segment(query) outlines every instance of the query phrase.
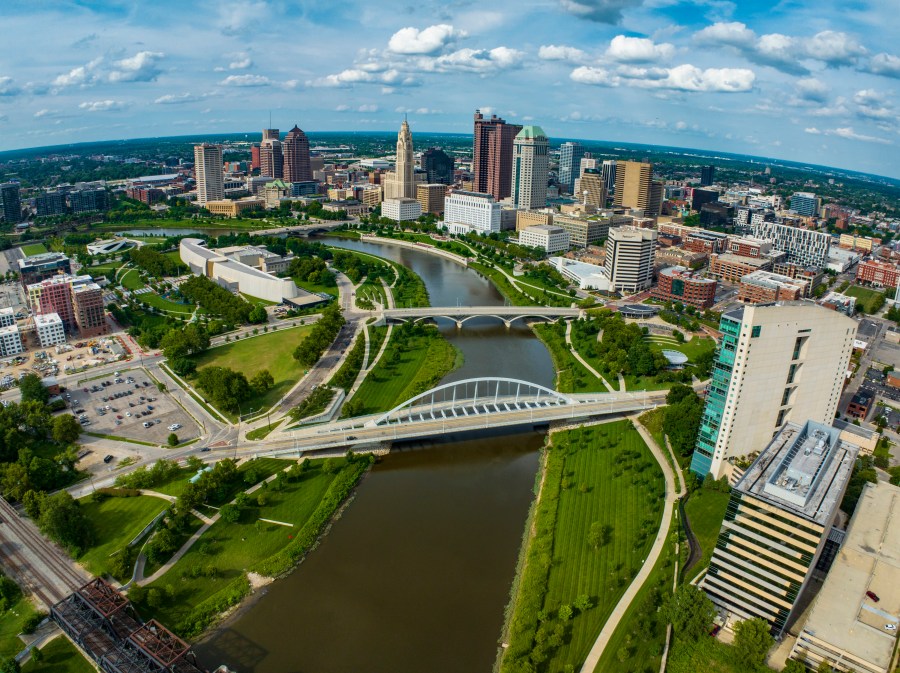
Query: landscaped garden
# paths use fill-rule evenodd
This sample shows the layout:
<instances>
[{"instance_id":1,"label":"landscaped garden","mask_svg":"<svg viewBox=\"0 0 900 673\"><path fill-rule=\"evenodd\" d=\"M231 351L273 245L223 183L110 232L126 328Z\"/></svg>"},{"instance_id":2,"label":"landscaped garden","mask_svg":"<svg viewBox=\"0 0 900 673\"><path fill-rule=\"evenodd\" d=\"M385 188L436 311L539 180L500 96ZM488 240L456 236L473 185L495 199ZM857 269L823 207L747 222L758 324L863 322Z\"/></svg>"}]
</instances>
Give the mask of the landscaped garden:
<instances>
[{"instance_id":1,"label":"landscaped garden","mask_svg":"<svg viewBox=\"0 0 900 673\"><path fill-rule=\"evenodd\" d=\"M508 646L502 658L501 671L517 671L535 665L553 671L579 668L606 620L645 559L659 527L665 489L663 475L652 455L629 421L617 421L553 434L551 446L545 450L541 493L534 512L533 527L524 552L524 565L514 590L512 611L505 636Z\"/></svg>"}]
</instances>

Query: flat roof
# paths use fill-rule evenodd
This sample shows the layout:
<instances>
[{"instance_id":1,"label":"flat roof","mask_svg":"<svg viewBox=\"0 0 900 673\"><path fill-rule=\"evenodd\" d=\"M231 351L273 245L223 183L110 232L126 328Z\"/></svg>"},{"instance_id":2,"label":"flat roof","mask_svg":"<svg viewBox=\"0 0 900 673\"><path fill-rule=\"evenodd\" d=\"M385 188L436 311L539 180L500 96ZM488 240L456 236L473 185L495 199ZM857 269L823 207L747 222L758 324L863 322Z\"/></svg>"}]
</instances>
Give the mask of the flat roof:
<instances>
[{"instance_id":1,"label":"flat roof","mask_svg":"<svg viewBox=\"0 0 900 673\"><path fill-rule=\"evenodd\" d=\"M39 325L46 326L56 324L62 324L62 321L58 313L50 313L46 314L34 315L34 321L36 326Z\"/></svg>"},{"instance_id":2,"label":"flat roof","mask_svg":"<svg viewBox=\"0 0 900 673\"><path fill-rule=\"evenodd\" d=\"M788 422L780 431L743 475L734 488L822 526L828 525L852 470L859 447L841 439L839 429L809 419L804 425Z\"/></svg>"},{"instance_id":3,"label":"flat roof","mask_svg":"<svg viewBox=\"0 0 900 673\"><path fill-rule=\"evenodd\" d=\"M900 488L882 481L865 485L850 523L845 540L811 609L803 630L827 643L886 670L890 668L897 632L883 628L888 624L900 627L900 498ZM866 595L868 590L880 598L876 602Z\"/></svg>"}]
</instances>

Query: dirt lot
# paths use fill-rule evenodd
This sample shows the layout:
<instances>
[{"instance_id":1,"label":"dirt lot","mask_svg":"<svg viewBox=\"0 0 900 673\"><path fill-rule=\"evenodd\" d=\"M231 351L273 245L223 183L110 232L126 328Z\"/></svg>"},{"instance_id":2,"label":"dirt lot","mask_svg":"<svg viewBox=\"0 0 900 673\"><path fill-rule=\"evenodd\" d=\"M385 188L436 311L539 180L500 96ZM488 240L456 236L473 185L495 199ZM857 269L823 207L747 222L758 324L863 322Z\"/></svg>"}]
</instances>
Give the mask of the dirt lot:
<instances>
[{"instance_id":1,"label":"dirt lot","mask_svg":"<svg viewBox=\"0 0 900 673\"><path fill-rule=\"evenodd\" d=\"M166 444L170 425L179 424L183 427L174 431L181 442L199 437L200 431L196 423L173 399L168 393L160 393L154 382L143 369L137 367L129 369L121 369L117 378L113 373L90 379L81 379L77 385L70 385L69 392L72 412L83 410L83 414L75 413L79 417L84 416L90 423L84 427L86 432L116 436L154 444ZM144 427L144 423L151 423L150 427Z\"/></svg>"}]
</instances>

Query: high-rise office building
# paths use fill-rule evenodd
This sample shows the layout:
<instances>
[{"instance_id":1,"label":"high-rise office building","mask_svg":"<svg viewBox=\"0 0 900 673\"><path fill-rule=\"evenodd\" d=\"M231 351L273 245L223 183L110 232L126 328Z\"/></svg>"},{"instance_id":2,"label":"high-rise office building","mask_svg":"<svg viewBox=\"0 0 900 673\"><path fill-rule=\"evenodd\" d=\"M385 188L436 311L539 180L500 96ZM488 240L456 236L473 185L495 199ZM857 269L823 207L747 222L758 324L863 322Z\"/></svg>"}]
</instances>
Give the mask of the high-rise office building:
<instances>
[{"instance_id":1,"label":"high-rise office building","mask_svg":"<svg viewBox=\"0 0 900 673\"><path fill-rule=\"evenodd\" d=\"M804 192L795 192L790 199L790 209L800 215L807 216L815 216L818 212L820 204L820 199L814 193Z\"/></svg>"},{"instance_id":2,"label":"high-rise office building","mask_svg":"<svg viewBox=\"0 0 900 673\"><path fill-rule=\"evenodd\" d=\"M283 148L280 139L280 134L278 129L264 129L262 141L260 145L260 176L275 178L283 178L284 160Z\"/></svg>"},{"instance_id":3,"label":"high-rise office building","mask_svg":"<svg viewBox=\"0 0 900 673\"><path fill-rule=\"evenodd\" d=\"M472 230L486 234L501 232L501 206L491 195L464 191L453 191L444 199L444 224L453 231L453 225L460 225L467 230Z\"/></svg>"},{"instance_id":4,"label":"high-rise office building","mask_svg":"<svg viewBox=\"0 0 900 673\"><path fill-rule=\"evenodd\" d=\"M764 448L778 428L791 420L802 423L809 420L830 424L837 410L857 328L854 320L811 302L796 301L765 305L749 305L722 314L719 327L722 336L716 353L700 428L690 469L701 476L710 475L715 479L732 474L735 463Z\"/></svg>"},{"instance_id":5,"label":"high-rise office building","mask_svg":"<svg viewBox=\"0 0 900 673\"><path fill-rule=\"evenodd\" d=\"M573 195L583 204L593 206L599 209L604 208L606 204L607 192L604 183L602 173L596 169L587 169L582 175L579 181L579 193Z\"/></svg>"},{"instance_id":6,"label":"high-rise office building","mask_svg":"<svg viewBox=\"0 0 900 673\"><path fill-rule=\"evenodd\" d=\"M427 183L434 184L452 185L454 182L454 172L455 164L454 159L439 148L430 148L422 152L420 159L420 168L426 172Z\"/></svg>"},{"instance_id":7,"label":"high-rise office building","mask_svg":"<svg viewBox=\"0 0 900 673\"><path fill-rule=\"evenodd\" d=\"M646 216L655 216L659 214L662 197L662 187L652 181L653 166L650 162L617 161L615 168L615 187L614 202L616 206L643 210Z\"/></svg>"},{"instance_id":8,"label":"high-rise office building","mask_svg":"<svg viewBox=\"0 0 900 673\"><path fill-rule=\"evenodd\" d=\"M584 148L580 143L568 141L562 144L560 148L559 171L559 183L570 194L574 193L575 181L580 176L581 166L581 160L584 156Z\"/></svg>"},{"instance_id":9,"label":"high-rise office building","mask_svg":"<svg viewBox=\"0 0 900 673\"><path fill-rule=\"evenodd\" d=\"M493 115L487 120L480 111L476 110L474 118L473 167L474 176L473 181L474 192L491 194L498 201L511 196L512 174L513 142L515 137L522 129L521 125L507 124L503 119Z\"/></svg>"},{"instance_id":10,"label":"high-rise office building","mask_svg":"<svg viewBox=\"0 0 900 673\"><path fill-rule=\"evenodd\" d=\"M395 170L387 174L384 181L384 199L416 199L416 185L414 172L415 166L413 156L413 140L407 120L403 120L397 139Z\"/></svg>"},{"instance_id":11,"label":"high-rise office building","mask_svg":"<svg viewBox=\"0 0 900 673\"><path fill-rule=\"evenodd\" d=\"M251 145L251 157L250 170L252 171L260 169L261 164L260 157L260 143L255 143Z\"/></svg>"},{"instance_id":12,"label":"high-rise office building","mask_svg":"<svg viewBox=\"0 0 900 673\"><path fill-rule=\"evenodd\" d=\"M283 179L290 183L309 181L313 180L310 162L309 142L307 136L296 124L287 134L282 144L283 162Z\"/></svg>"},{"instance_id":13,"label":"high-rise office building","mask_svg":"<svg viewBox=\"0 0 900 673\"><path fill-rule=\"evenodd\" d=\"M606 245L605 271L612 290L632 294L651 287L657 236L657 230L626 226L609 229Z\"/></svg>"},{"instance_id":14,"label":"high-rise office building","mask_svg":"<svg viewBox=\"0 0 900 673\"><path fill-rule=\"evenodd\" d=\"M419 183L416 185L417 193L417 199L421 206L422 213L431 213L438 216L444 213L444 202L447 190L447 186L439 183Z\"/></svg>"},{"instance_id":15,"label":"high-rise office building","mask_svg":"<svg viewBox=\"0 0 900 673\"><path fill-rule=\"evenodd\" d=\"M516 207L522 209L534 209L546 207L548 173L549 171L549 141L541 127L529 125L522 128L514 140L512 175L513 193L513 202Z\"/></svg>"},{"instance_id":16,"label":"high-rise office building","mask_svg":"<svg viewBox=\"0 0 900 673\"><path fill-rule=\"evenodd\" d=\"M715 180L715 165L708 165L701 168L701 175L700 186L710 186L714 184Z\"/></svg>"},{"instance_id":17,"label":"high-rise office building","mask_svg":"<svg viewBox=\"0 0 900 673\"><path fill-rule=\"evenodd\" d=\"M858 446L843 440L840 429L808 419L799 423L787 423L767 444L732 489L724 521L702 587L716 605L736 619L761 618L768 622L774 634L781 635L795 610L797 600L810 578L833 525L859 450Z\"/></svg>"},{"instance_id":18,"label":"high-rise office building","mask_svg":"<svg viewBox=\"0 0 900 673\"><path fill-rule=\"evenodd\" d=\"M604 160L602 163L602 175L607 195L615 193L616 177L616 160Z\"/></svg>"},{"instance_id":19,"label":"high-rise office building","mask_svg":"<svg viewBox=\"0 0 900 673\"><path fill-rule=\"evenodd\" d=\"M18 261L20 281L24 287L59 274L71 274L71 260L65 254L56 252L48 252L19 259Z\"/></svg>"},{"instance_id":20,"label":"high-rise office building","mask_svg":"<svg viewBox=\"0 0 900 673\"><path fill-rule=\"evenodd\" d=\"M18 224L21 220L22 211L19 193L19 184L10 182L0 185L0 200L2 200L2 214L4 219L7 223Z\"/></svg>"},{"instance_id":21,"label":"high-rise office building","mask_svg":"<svg viewBox=\"0 0 900 673\"><path fill-rule=\"evenodd\" d=\"M204 143L194 146L194 168L197 190L197 203L203 207L209 201L224 200L223 146Z\"/></svg>"}]
</instances>

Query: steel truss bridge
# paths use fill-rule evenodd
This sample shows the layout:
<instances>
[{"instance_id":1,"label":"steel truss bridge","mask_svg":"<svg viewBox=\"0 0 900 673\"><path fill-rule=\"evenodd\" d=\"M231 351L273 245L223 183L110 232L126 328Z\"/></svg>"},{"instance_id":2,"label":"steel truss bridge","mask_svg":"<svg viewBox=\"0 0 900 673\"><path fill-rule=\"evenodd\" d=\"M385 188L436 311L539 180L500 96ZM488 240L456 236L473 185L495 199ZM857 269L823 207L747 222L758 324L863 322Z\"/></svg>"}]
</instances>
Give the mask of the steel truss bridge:
<instances>
[{"instance_id":1,"label":"steel truss bridge","mask_svg":"<svg viewBox=\"0 0 900 673\"><path fill-rule=\"evenodd\" d=\"M442 318L454 321L460 329L465 322L473 318L484 317L492 317L502 321L508 327L513 321L527 318L551 321L561 318L572 319L583 317L584 309L564 307L518 306L458 306L456 307L429 307L390 309L382 311L379 322L384 323L414 321Z\"/></svg>"}]
</instances>

